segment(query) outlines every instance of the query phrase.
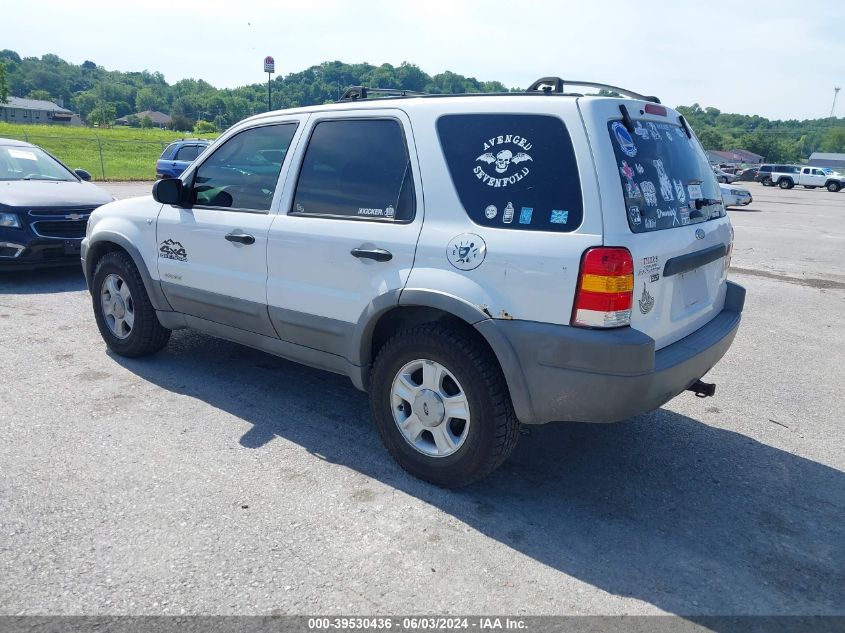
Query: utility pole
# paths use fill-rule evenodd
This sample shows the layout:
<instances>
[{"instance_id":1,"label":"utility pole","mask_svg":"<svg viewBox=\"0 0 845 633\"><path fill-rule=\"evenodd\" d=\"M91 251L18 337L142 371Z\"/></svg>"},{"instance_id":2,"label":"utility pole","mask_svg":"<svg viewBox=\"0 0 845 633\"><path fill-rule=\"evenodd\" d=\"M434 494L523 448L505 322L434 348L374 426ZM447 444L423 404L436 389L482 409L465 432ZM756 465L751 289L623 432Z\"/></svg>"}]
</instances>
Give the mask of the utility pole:
<instances>
[{"instance_id":1,"label":"utility pole","mask_svg":"<svg viewBox=\"0 0 845 633\"><path fill-rule=\"evenodd\" d=\"M838 94L841 89L841 87L834 87L834 95L833 102L831 110L830 117L833 118Z\"/></svg>"}]
</instances>

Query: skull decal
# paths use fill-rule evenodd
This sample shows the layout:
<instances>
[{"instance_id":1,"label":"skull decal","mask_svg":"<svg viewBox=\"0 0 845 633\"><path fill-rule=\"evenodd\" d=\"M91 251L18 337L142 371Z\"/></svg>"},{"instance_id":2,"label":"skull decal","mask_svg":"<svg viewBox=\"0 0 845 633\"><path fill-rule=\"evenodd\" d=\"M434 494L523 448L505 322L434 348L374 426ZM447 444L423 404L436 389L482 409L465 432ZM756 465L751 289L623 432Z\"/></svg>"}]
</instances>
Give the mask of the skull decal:
<instances>
[{"instance_id":1,"label":"skull decal","mask_svg":"<svg viewBox=\"0 0 845 633\"><path fill-rule=\"evenodd\" d=\"M509 150L503 150L496 153L495 168L496 172L503 173L507 171L510 162L513 157L513 153Z\"/></svg>"},{"instance_id":2,"label":"skull decal","mask_svg":"<svg viewBox=\"0 0 845 633\"><path fill-rule=\"evenodd\" d=\"M530 167L520 165L525 162L534 162L532 156L528 153L533 148L533 144L527 139L517 134L502 134L488 138L483 144L483 153L475 158L476 163L484 163L494 169L486 171L483 165L476 165L473 170L474 175L485 184L492 187L505 187L517 183L530 173Z\"/></svg>"}]
</instances>

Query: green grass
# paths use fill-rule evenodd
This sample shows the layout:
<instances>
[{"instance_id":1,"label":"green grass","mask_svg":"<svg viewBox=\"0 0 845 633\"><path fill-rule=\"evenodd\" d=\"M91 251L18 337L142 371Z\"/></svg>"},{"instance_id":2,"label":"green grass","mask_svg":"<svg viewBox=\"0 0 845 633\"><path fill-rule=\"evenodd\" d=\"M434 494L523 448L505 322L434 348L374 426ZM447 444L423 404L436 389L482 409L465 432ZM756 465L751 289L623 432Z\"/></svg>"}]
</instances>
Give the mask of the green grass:
<instances>
[{"instance_id":1,"label":"green grass","mask_svg":"<svg viewBox=\"0 0 845 633\"><path fill-rule=\"evenodd\" d=\"M155 176L155 163L165 146L173 140L185 137L216 138L218 134L204 134L196 135L157 129L144 129L123 127L107 128L97 128L15 124L0 122L0 138L10 138L24 140L42 147L60 159L72 169L83 168L90 172L95 180L152 180ZM100 148L102 152L102 164L100 158Z\"/></svg>"}]
</instances>

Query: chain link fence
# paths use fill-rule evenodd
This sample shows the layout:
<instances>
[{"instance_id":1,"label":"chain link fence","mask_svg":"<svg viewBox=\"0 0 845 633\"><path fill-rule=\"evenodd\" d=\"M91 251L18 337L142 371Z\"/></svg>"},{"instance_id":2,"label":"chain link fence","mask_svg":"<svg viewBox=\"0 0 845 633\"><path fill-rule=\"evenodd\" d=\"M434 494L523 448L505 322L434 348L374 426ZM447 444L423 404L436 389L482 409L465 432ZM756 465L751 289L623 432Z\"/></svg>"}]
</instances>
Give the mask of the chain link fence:
<instances>
[{"instance_id":1,"label":"chain link fence","mask_svg":"<svg viewBox=\"0 0 845 633\"><path fill-rule=\"evenodd\" d=\"M154 180L156 162L165 147L176 139L162 140L118 139L96 135L83 137L42 134L30 134L25 131L8 133L4 132L3 136L32 143L41 147L59 159L72 169L82 168L89 172L94 180Z\"/></svg>"}]
</instances>

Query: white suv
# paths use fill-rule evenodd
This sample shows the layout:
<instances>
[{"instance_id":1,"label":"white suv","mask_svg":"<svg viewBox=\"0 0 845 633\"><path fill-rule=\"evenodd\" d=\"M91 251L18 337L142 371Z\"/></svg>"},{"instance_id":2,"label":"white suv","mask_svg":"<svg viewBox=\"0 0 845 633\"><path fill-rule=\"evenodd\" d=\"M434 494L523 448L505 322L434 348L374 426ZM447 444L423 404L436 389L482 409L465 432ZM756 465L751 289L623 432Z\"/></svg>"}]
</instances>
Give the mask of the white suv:
<instances>
[{"instance_id":1,"label":"white suv","mask_svg":"<svg viewBox=\"0 0 845 633\"><path fill-rule=\"evenodd\" d=\"M369 391L372 417L389 452L412 474L442 486L461 486L481 478L503 462L517 442L519 425L554 421L613 422L657 408L686 389L712 396L713 387L699 380L727 351L739 326L745 290L726 280L733 235L711 167L684 118L655 99L608 86L629 98L568 94L558 78L543 78L523 94L443 96L394 95L375 99L360 87L335 104L272 112L252 117L229 129L178 179L159 180L150 196L101 206L91 217L81 255L99 330L113 352L131 357L157 352L167 343L171 330L190 327L319 368L348 375L357 388Z\"/></svg>"}]
</instances>

